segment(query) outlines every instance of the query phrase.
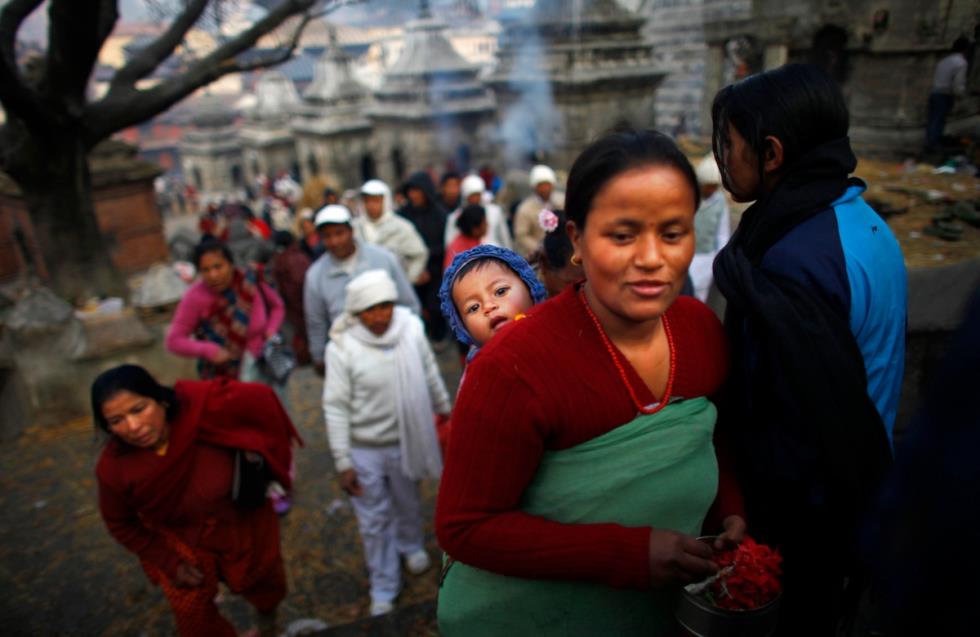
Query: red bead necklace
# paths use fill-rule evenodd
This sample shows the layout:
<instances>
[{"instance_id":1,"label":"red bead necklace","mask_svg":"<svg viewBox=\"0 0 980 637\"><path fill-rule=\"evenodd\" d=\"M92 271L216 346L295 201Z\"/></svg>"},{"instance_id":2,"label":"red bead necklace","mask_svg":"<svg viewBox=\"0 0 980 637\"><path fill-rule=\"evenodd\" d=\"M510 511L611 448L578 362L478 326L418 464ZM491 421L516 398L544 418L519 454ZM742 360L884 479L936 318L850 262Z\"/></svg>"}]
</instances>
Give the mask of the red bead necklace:
<instances>
[{"instance_id":1,"label":"red bead necklace","mask_svg":"<svg viewBox=\"0 0 980 637\"><path fill-rule=\"evenodd\" d=\"M664 395L654 407L648 407L641 404L612 343L609 339L589 304L585 295L583 286L579 290L579 297L586 311L596 328L632 400L638 411L644 414L651 414L655 413L667 405L671 396L675 373L675 367L674 344L666 313L661 318L668 344L670 363L669 375Z\"/></svg>"}]
</instances>

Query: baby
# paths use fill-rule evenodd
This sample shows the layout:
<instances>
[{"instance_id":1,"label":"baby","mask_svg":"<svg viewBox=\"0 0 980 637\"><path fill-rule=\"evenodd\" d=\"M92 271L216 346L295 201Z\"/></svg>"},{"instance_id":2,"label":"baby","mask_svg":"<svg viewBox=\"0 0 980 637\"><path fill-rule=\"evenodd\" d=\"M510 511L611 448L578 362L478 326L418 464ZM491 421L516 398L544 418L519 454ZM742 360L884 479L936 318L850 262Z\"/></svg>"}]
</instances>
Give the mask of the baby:
<instances>
[{"instance_id":1,"label":"baby","mask_svg":"<svg viewBox=\"0 0 980 637\"><path fill-rule=\"evenodd\" d=\"M488 244L469 249L455 256L445 273L439 292L442 312L457 339L463 344L471 347L465 361L470 361L485 344L505 325L522 317L531 307L547 298L547 292L526 260L514 251ZM445 457L451 423L446 419L439 419L436 424L438 441ZM465 380L465 370L460 382L460 388Z\"/></svg>"},{"instance_id":2,"label":"baby","mask_svg":"<svg viewBox=\"0 0 980 637\"><path fill-rule=\"evenodd\" d=\"M547 299L547 292L526 260L513 251L488 244L478 246L456 255L445 273L439 293L442 311L457 339L471 348L467 358L467 362L506 324L518 318L535 304Z\"/></svg>"}]
</instances>

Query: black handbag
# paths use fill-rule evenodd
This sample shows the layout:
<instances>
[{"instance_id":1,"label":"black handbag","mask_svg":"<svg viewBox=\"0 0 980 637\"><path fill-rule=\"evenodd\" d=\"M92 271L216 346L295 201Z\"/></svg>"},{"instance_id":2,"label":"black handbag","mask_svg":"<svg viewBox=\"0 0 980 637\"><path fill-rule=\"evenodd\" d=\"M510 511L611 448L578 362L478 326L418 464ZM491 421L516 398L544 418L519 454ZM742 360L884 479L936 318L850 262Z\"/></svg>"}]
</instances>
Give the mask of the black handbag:
<instances>
[{"instance_id":1,"label":"black handbag","mask_svg":"<svg viewBox=\"0 0 980 637\"><path fill-rule=\"evenodd\" d=\"M254 509L263 505L266 499L266 493L271 477L264 458L258 453L237 449L235 453L231 498L236 505L248 509Z\"/></svg>"},{"instance_id":2,"label":"black handbag","mask_svg":"<svg viewBox=\"0 0 980 637\"><path fill-rule=\"evenodd\" d=\"M259 367L279 384L284 384L293 370L297 365L295 354L291 348L286 344L281 334L275 334L264 343L261 357L258 361ZM260 282L257 287L265 308L267 317L270 310Z\"/></svg>"}]
</instances>

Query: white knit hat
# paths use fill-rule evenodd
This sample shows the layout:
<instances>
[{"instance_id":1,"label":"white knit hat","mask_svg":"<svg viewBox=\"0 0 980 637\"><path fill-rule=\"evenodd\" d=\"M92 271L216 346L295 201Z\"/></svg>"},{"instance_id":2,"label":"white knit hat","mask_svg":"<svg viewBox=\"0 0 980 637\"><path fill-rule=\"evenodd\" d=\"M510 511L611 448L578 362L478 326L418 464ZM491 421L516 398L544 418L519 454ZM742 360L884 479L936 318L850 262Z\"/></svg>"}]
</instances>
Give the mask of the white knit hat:
<instances>
[{"instance_id":1,"label":"white knit hat","mask_svg":"<svg viewBox=\"0 0 980 637\"><path fill-rule=\"evenodd\" d=\"M699 163L696 170L696 174L699 185L721 185L721 174L713 154L709 152Z\"/></svg>"},{"instance_id":2,"label":"white knit hat","mask_svg":"<svg viewBox=\"0 0 980 637\"><path fill-rule=\"evenodd\" d=\"M373 179L365 182L361 187L360 192L362 195L375 196L383 196L388 195L390 191L387 186L383 181L377 179Z\"/></svg>"},{"instance_id":3,"label":"white knit hat","mask_svg":"<svg viewBox=\"0 0 980 637\"><path fill-rule=\"evenodd\" d=\"M464 200L473 194L485 192L486 188L484 181L479 175L468 175L461 183L461 195Z\"/></svg>"},{"instance_id":4,"label":"white knit hat","mask_svg":"<svg viewBox=\"0 0 980 637\"><path fill-rule=\"evenodd\" d=\"M315 218L315 226L318 227L325 224L350 224L351 220L351 213L345 206L334 204L330 204L318 211Z\"/></svg>"},{"instance_id":5,"label":"white knit hat","mask_svg":"<svg viewBox=\"0 0 980 637\"><path fill-rule=\"evenodd\" d=\"M352 279L346 287L345 311L354 315L381 303L396 301L398 297L396 285L387 271L379 269L365 271Z\"/></svg>"},{"instance_id":6,"label":"white knit hat","mask_svg":"<svg viewBox=\"0 0 980 637\"><path fill-rule=\"evenodd\" d=\"M554 171L548 166L539 164L533 167L530 173L529 183L532 188L536 187L540 183L549 183L553 185L557 183L557 177Z\"/></svg>"}]
</instances>

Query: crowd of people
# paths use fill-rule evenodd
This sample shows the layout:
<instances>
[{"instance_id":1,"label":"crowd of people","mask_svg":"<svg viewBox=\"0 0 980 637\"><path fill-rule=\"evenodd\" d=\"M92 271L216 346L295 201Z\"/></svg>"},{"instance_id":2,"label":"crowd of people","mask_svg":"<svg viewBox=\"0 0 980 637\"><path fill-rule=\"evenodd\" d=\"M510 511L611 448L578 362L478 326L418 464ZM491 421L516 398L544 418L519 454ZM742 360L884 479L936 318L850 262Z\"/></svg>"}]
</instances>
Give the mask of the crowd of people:
<instances>
[{"instance_id":1,"label":"crowd of people","mask_svg":"<svg viewBox=\"0 0 980 637\"><path fill-rule=\"evenodd\" d=\"M322 411L337 480L354 505L369 574L371 615L393 610L405 571L416 574L433 567L423 542L418 480L440 478L434 529L445 557L437 600L440 632L446 635L676 635L672 603L678 587L716 574L713 552L736 545L749 535L780 550L786 562L777 635L832 635L859 613L885 609L860 540L891 465L905 347L906 275L901 249L886 223L864 202L848 137L848 113L838 85L814 66L788 65L723 88L713 100L713 152L693 165L669 136L647 130L616 130L592 142L574 162L565 181L545 164L531 168L526 199L495 202L502 183L491 175L446 173L437 181L423 170L395 187L374 178L349 197L330 190L318 210L234 214L250 231L276 240L268 267L236 257L212 210L194 258L200 277L177 307L166 342L173 353L198 359L201 379L162 388L144 369L127 365L102 374L91 387L96 424L111 436L97 467L103 516L112 536L134 553L171 603L181 634L233 634L212 603L219 579L256 606L264 635L286 590L275 513L288 511L293 447L300 442L284 405L283 382L262 360L284 329L296 355L323 376ZM465 373L454 404L435 364L449 337L460 344ZM269 497L248 509L229 496L252 474L256 460ZM727 201L752 202L732 234ZM703 301L714 292L728 302L723 322Z\"/></svg>"}]
</instances>

